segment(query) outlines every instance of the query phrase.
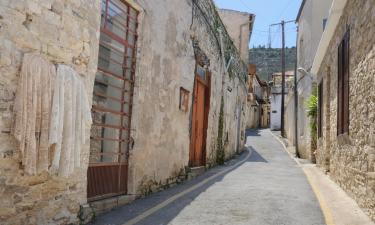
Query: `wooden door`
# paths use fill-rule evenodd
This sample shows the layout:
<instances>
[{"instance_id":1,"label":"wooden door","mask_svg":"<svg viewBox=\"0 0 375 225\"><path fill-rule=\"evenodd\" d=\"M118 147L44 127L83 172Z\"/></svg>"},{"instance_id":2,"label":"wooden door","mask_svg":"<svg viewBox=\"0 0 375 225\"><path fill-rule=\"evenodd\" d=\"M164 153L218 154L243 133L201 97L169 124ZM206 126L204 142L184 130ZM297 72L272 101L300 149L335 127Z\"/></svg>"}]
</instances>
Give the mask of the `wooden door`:
<instances>
[{"instance_id":1,"label":"wooden door","mask_svg":"<svg viewBox=\"0 0 375 225\"><path fill-rule=\"evenodd\" d=\"M89 201L96 200L127 193L128 162L129 148L131 147L132 141L130 134L135 72L136 56L136 43L137 37L135 33L137 26L137 20L138 12L124 1L116 0L102 0L102 15L98 65L94 87L92 112L93 124L91 131L90 154L90 161L87 173L88 180L87 189L87 196Z\"/></svg>"},{"instance_id":2,"label":"wooden door","mask_svg":"<svg viewBox=\"0 0 375 225\"><path fill-rule=\"evenodd\" d=\"M206 141L208 120L209 104L209 97L210 90L209 86L210 80L210 75L206 70L199 66L197 66L198 70L195 78L194 93L193 100L192 123L190 150L189 164L191 167L204 166L206 157Z\"/></svg>"},{"instance_id":3,"label":"wooden door","mask_svg":"<svg viewBox=\"0 0 375 225\"><path fill-rule=\"evenodd\" d=\"M197 81L196 91L195 104L196 115L194 123L195 123L195 136L194 157L194 165L199 166L201 166L203 162L203 149L204 127L204 120L205 98L205 85L201 83L203 82Z\"/></svg>"}]
</instances>

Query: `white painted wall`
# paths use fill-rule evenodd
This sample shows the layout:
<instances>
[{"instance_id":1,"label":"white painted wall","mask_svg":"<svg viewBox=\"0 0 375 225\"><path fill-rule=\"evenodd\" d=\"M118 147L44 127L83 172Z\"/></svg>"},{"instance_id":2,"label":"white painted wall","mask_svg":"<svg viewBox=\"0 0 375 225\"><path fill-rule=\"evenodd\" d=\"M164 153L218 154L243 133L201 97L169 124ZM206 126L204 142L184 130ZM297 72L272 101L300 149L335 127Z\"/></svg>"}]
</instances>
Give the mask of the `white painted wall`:
<instances>
[{"instance_id":1,"label":"white painted wall","mask_svg":"<svg viewBox=\"0 0 375 225\"><path fill-rule=\"evenodd\" d=\"M271 130L280 130L281 128L281 102L282 98L281 91L281 86L271 87L271 92L270 101L271 105L270 120L270 126ZM286 100L286 95L285 98Z\"/></svg>"},{"instance_id":2,"label":"white painted wall","mask_svg":"<svg viewBox=\"0 0 375 225\"><path fill-rule=\"evenodd\" d=\"M271 97L271 113L270 126L271 130L280 130L281 126L281 94L272 94Z\"/></svg>"},{"instance_id":3,"label":"white painted wall","mask_svg":"<svg viewBox=\"0 0 375 225\"><path fill-rule=\"evenodd\" d=\"M330 8L333 0L306 0L305 4L298 19L298 34L297 41L298 39L297 54L297 68L301 67L310 72L313 64L314 58L317 52L318 46L323 33L323 20L328 18ZM297 75L299 80L298 87L298 136L299 152L303 158L311 158L310 146L311 140L310 136L309 119L306 114L305 103L310 97L312 89L313 79L309 76L298 73ZM294 125L295 118L294 111L294 93L289 93L289 97L292 101L287 101L285 120L286 120L285 129L288 140L292 143L294 143L295 130Z\"/></svg>"}]
</instances>

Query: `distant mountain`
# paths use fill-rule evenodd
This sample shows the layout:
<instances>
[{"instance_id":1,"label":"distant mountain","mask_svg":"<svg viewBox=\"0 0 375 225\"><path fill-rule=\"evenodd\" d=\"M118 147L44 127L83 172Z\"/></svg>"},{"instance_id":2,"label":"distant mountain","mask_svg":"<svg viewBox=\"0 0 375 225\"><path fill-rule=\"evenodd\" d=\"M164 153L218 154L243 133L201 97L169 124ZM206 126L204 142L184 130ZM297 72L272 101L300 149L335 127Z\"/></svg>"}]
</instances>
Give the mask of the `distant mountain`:
<instances>
[{"instance_id":1,"label":"distant mountain","mask_svg":"<svg viewBox=\"0 0 375 225\"><path fill-rule=\"evenodd\" d=\"M267 81L272 80L271 75L276 72L281 72L281 48L267 48L263 46L259 46L249 50L249 60L251 64L255 64L257 67L257 73L260 78ZM296 47L285 48L286 64L286 71L290 70L294 71L296 58Z\"/></svg>"}]
</instances>

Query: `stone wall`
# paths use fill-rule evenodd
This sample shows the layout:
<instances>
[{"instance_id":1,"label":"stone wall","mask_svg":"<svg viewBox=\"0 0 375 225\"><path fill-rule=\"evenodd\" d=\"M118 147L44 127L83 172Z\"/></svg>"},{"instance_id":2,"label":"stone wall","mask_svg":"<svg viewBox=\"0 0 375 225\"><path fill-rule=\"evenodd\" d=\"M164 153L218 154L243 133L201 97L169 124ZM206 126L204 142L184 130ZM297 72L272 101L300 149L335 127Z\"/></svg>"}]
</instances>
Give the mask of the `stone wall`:
<instances>
[{"instance_id":1,"label":"stone wall","mask_svg":"<svg viewBox=\"0 0 375 225\"><path fill-rule=\"evenodd\" d=\"M239 108L241 113L240 140L239 147L243 145L245 137L246 112L245 107L247 94L245 85L246 69L226 31L211 0L201 1L159 1L145 2L133 1L141 8L139 34L135 89L133 101L132 134L134 141L134 148L130 151L129 164L129 194L140 196L154 192L174 184L184 177L189 161L189 152L192 109L192 94L194 90L194 73L196 61L194 48L198 48L208 60L208 68L211 73L211 89L206 148L207 166L212 166L216 164L216 157L221 97L224 92L224 137L227 137L224 147L226 158L230 158L236 151L239 112L235 110ZM224 75L223 68L221 50L217 28L223 29L223 38L227 54L232 54L234 59L228 73ZM180 86L189 91L189 108L187 113L179 110L179 94Z\"/></svg>"},{"instance_id":2,"label":"stone wall","mask_svg":"<svg viewBox=\"0 0 375 225\"><path fill-rule=\"evenodd\" d=\"M129 156L128 193L133 196L142 196L174 184L185 174L185 167L188 166L195 63L194 45L198 46L209 60L209 69L212 74L210 108L207 135L207 166L214 166L217 162L218 140L221 103L223 98L222 122L223 149L226 160L241 149L245 141L245 128L247 120L246 81L247 69L218 15L213 1L169 0L141 1L129 0L140 12L139 19L137 51L137 61L133 102L132 133L134 144ZM55 63L64 63L72 66L84 77L88 95L91 100L97 62L100 15L100 2L85 0L35 0L19 1L3 0L0 4L0 185L0 221L10 224L61 224L78 223L80 206L87 202L87 173L89 146L84 146L81 160L82 167L69 178L56 177L46 173L36 176L26 176L20 166L19 151L16 141L9 133L13 114L12 109L23 54L27 52L39 52L47 59ZM189 91L189 110L185 113L179 109L179 96L180 86ZM228 71L224 72L223 59L227 62L232 55L233 59ZM222 33L223 44L219 40L219 28Z\"/></svg>"},{"instance_id":3,"label":"stone wall","mask_svg":"<svg viewBox=\"0 0 375 225\"><path fill-rule=\"evenodd\" d=\"M224 24L219 16L213 1L209 0L205 1L194 1L194 16L192 29L205 52L209 53L209 57L215 65L210 68L217 73L212 75L211 86L212 87L209 125L207 133L207 160L210 165L214 165L214 159L216 158L218 127L218 119L220 108L220 97L222 93L224 99L224 143L225 159L231 158L236 151L240 151L245 141L245 133L247 118L247 86L246 88L248 70L247 66L240 56L239 52L228 33ZM233 58L227 72L223 71L223 59L227 63L231 57ZM222 32L222 44L220 38L220 29ZM236 139L239 135L239 140Z\"/></svg>"},{"instance_id":4,"label":"stone wall","mask_svg":"<svg viewBox=\"0 0 375 225\"><path fill-rule=\"evenodd\" d=\"M17 142L9 132L12 126L14 97L19 78L20 68L24 54L31 52L39 53L49 60L55 63L63 63L73 66L84 78L89 98L91 99L94 76L96 72L100 16L99 0L92 1L76 0L19 0L15 1L9 0L1 0L0 5L0 129L0 224L62 224L75 223L79 220L77 216L81 204L86 203L86 174L88 162L89 146L84 146L81 158L83 167L78 170L69 178L63 178L50 175L46 172L36 176L26 176L20 166L20 154Z\"/></svg>"},{"instance_id":5,"label":"stone wall","mask_svg":"<svg viewBox=\"0 0 375 225\"><path fill-rule=\"evenodd\" d=\"M346 7L330 43L328 49L320 67L318 75L318 80L323 79L324 84L323 101L324 106L323 113L323 136L319 141L318 145L317 160L318 164L330 172L330 176L334 180L351 196L356 200L360 207L375 221L375 112L375 91L374 87L375 79L375 36L373 35L375 31L375 5L370 1L364 1L348 0ZM350 41L349 104L350 119L349 134L337 136L337 47L348 27L350 27Z\"/></svg>"}]
</instances>

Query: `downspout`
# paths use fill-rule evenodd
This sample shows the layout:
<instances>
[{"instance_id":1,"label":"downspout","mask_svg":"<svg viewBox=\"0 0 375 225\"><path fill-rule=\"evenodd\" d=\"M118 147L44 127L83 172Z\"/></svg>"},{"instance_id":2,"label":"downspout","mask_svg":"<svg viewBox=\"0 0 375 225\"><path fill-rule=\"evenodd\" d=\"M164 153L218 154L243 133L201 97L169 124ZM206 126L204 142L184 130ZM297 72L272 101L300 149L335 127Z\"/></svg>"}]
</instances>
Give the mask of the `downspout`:
<instances>
[{"instance_id":1,"label":"downspout","mask_svg":"<svg viewBox=\"0 0 375 225\"><path fill-rule=\"evenodd\" d=\"M295 136L295 153L297 158L300 158L299 149L298 136L298 89L297 72L298 54L298 26L297 24L297 28L296 47L296 56L295 67L294 74L295 72L294 83L294 112L295 118L294 122Z\"/></svg>"},{"instance_id":2,"label":"downspout","mask_svg":"<svg viewBox=\"0 0 375 225\"><path fill-rule=\"evenodd\" d=\"M226 73L225 59L224 52L224 47L223 40L222 29L219 28L218 30L220 37L220 45L221 51L222 65L223 73L224 75L222 81L222 88L221 93L222 91L222 97L224 94L224 89L225 81L224 81Z\"/></svg>"}]
</instances>

